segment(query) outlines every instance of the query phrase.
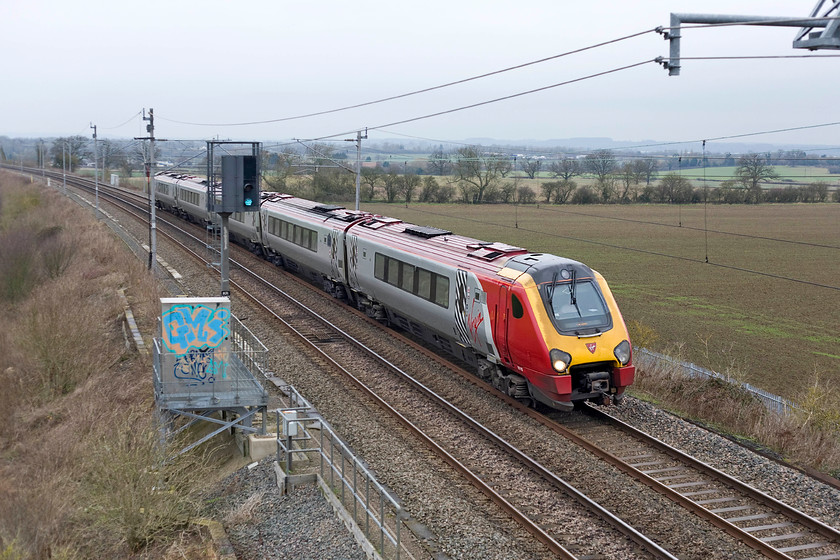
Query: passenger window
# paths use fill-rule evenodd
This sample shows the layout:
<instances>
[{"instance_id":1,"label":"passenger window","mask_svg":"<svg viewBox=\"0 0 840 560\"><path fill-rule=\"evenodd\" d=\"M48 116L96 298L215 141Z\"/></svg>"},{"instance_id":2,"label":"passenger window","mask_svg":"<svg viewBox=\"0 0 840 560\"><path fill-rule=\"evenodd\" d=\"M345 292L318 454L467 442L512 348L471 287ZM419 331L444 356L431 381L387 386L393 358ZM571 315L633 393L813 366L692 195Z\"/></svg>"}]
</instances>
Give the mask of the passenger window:
<instances>
[{"instance_id":1,"label":"passenger window","mask_svg":"<svg viewBox=\"0 0 840 560\"><path fill-rule=\"evenodd\" d=\"M385 258L382 254L376 253L375 256L375 277L381 280L385 280Z\"/></svg>"},{"instance_id":2,"label":"passenger window","mask_svg":"<svg viewBox=\"0 0 840 560\"><path fill-rule=\"evenodd\" d=\"M417 295L427 300L431 300L432 272L422 269L418 269L418 280Z\"/></svg>"},{"instance_id":3,"label":"passenger window","mask_svg":"<svg viewBox=\"0 0 840 560\"><path fill-rule=\"evenodd\" d=\"M388 283L395 286L399 286L399 268L400 262L394 259L388 259L387 274L388 278L387 279Z\"/></svg>"},{"instance_id":4,"label":"passenger window","mask_svg":"<svg viewBox=\"0 0 840 560\"><path fill-rule=\"evenodd\" d=\"M513 317L518 319L524 317L524 309L522 304L516 295L511 295L511 310Z\"/></svg>"},{"instance_id":5,"label":"passenger window","mask_svg":"<svg viewBox=\"0 0 840 560\"><path fill-rule=\"evenodd\" d=\"M401 269L401 278L399 287L404 290L410 292L414 292L414 275L415 267L409 264L403 263Z\"/></svg>"},{"instance_id":6,"label":"passenger window","mask_svg":"<svg viewBox=\"0 0 840 560\"><path fill-rule=\"evenodd\" d=\"M449 306L449 279L443 276L436 275L435 280L435 303L443 307L448 308Z\"/></svg>"}]
</instances>

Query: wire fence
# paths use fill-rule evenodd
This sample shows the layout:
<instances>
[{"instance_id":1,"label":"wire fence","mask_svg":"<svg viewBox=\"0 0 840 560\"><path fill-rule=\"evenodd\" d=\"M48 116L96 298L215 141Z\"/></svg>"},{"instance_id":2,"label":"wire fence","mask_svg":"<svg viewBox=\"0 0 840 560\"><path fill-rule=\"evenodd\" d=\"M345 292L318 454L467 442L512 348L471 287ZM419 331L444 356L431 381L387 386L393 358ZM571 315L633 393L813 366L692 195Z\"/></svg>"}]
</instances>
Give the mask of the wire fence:
<instances>
[{"instance_id":1,"label":"wire fence","mask_svg":"<svg viewBox=\"0 0 840 560\"><path fill-rule=\"evenodd\" d=\"M704 368L692 363L683 361L666 355L643 348L636 348L633 353L637 365L644 367L654 367L665 364L680 371L684 375L691 378L699 378L716 379L739 386L759 400L769 409L781 414L787 414L799 408L794 402L754 386L748 383L738 381L729 376Z\"/></svg>"}]
</instances>

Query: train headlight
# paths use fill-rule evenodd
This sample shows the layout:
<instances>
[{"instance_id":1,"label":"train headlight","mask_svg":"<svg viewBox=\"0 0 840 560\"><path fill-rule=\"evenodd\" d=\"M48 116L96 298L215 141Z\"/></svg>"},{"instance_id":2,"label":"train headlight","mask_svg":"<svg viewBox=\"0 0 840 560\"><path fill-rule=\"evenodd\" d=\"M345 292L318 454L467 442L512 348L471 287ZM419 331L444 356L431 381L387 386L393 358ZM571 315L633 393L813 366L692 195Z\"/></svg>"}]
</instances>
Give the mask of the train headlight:
<instances>
[{"instance_id":1,"label":"train headlight","mask_svg":"<svg viewBox=\"0 0 840 560\"><path fill-rule=\"evenodd\" d=\"M631 347L629 341L624 340L616 346L614 350L614 354L621 366L625 365L630 361L631 355Z\"/></svg>"},{"instance_id":2,"label":"train headlight","mask_svg":"<svg viewBox=\"0 0 840 560\"><path fill-rule=\"evenodd\" d=\"M559 373L565 373L571 361L571 355L558 349L552 349L550 352L550 358L553 369Z\"/></svg>"}]
</instances>

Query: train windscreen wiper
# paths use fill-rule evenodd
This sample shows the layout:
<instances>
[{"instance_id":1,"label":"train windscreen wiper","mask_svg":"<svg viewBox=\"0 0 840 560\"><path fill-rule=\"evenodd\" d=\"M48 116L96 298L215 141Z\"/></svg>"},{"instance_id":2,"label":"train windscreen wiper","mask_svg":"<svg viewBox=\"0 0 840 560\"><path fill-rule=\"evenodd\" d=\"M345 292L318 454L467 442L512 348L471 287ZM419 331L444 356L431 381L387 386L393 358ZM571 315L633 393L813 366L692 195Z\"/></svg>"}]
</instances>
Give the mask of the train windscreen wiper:
<instances>
[{"instance_id":1,"label":"train windscreen wiper","mask_svg":"<svg viewBox=\"0 0 840 560\"><path fill-rule=\"evenodd\" d=\"M576 271L573 267L571 275L570 293L571 303L575 308L577 312L579 317L582 316L576 300Z\"/></svg>"}]
</instances>

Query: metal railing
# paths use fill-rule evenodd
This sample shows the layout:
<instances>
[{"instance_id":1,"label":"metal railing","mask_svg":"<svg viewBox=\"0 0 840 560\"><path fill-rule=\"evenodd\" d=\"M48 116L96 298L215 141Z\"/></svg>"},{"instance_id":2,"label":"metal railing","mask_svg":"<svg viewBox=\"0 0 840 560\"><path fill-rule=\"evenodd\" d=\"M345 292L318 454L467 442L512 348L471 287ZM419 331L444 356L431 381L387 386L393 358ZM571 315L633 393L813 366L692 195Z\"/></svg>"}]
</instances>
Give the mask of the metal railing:
<instances>
[{"instance_id":1,"label":"metal railing","mask_svg":"<svg viewBox=\"0 0 840 560\"><path fill-rule=\"evenodd\" d=\"M401 548L401 528L406 517L399 503L381 484L306 400L291 386L285 386L280 389L290 395L291 406L277 410L277 462L285 465L284 472L292 474L296 454L317 454L320 458L320 475L338 499L371 544L376 547L381 557L399 559ZM310 433L317 430L320 434L316 437ZM318 445L312 446L316 440Z\"/></svg>"},{"instance_id":2,"label":"metal railing","mask_svg":"<svg viewBox=\"0 0 840 560\"><path fill-rule=\"evenodd\" d=\"M269 352L267 348L235 315L231 315L230 328L230 340L234 354L241 360L247 369L255 375L259 372L263 378L270 376L269 356Z\"/></svg>"},{"instance_id":3,"label":"metal railing","mask_svg":"<svg viewBox=\"0 0 840 560\"><path fill-rule=\"evenodd\" d=\"M758 399L769 409L781 414L787 414L797 409L796 403L747 383L736 380L731 377L702 367L692 363L683 361L660 353L651 351L645 348L634 348L635 363L644 367L655 367L664 363L671 367L675 368L686 377L695 378L701 377L709 379L717 379L738 386Z\"/></svg>"}]
</instances>

